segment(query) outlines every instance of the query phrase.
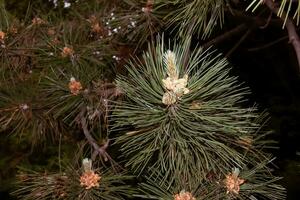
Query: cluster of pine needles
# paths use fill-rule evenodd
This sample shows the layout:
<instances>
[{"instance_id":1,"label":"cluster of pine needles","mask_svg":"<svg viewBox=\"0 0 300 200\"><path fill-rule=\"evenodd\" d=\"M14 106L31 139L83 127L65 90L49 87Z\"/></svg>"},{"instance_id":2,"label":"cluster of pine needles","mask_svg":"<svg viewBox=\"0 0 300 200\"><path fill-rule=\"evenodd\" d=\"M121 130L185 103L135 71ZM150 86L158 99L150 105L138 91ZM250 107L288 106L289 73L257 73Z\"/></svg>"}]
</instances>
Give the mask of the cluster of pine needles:
<instances>
[{"instance_id":1,"label":"cluster of pine needles","mask_svg":"<svg viewBox=\"0 0 300 200\"><path fill-rule=\"evenodd\" d=\"M226 2L220 0L148 1L130 0L111 0L69 1L71 6L66 8L61 0L56 4L41 0L29 5L24 13L14 13L6 8L6 3L0 0L0 54L1 60L0 77L0 128L1 134L30 145L32 149L49 149L55 146L57 157L50 169L39 170L24 168L20 165L12 194L19 199L102 199L107 200L130 199L197 200L234 199L284 199L284 189L275 182L280 179L272 175L270 167L273 158L263 150L272 146L273 142L268 140L269 131L264 130L265 114L261 114L255 106L248 108L246 102L249 89L239 83L238 79L230 74L230 66L225 58L211 49L204 50L197 46L191 50L191 34L203 38L208 38L216 24L222 25L224 18L224 6ZM177 34L178 41L166 41L158 34L164 31Z\"/></svg>"}]
</instances>

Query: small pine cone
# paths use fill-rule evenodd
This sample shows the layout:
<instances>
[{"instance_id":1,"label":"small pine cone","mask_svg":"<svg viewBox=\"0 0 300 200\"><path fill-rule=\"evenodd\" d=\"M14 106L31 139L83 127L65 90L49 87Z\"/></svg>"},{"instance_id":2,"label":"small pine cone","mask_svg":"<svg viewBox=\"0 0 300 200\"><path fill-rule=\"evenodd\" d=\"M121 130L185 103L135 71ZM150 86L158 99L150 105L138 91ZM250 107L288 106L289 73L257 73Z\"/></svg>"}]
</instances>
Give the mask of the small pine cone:
<instances>
[{"instance_id":1,"label":"small pine cone","mask_svg":"<svg viewBox=\"0 0 300 200\"><path fill-rule=\"evenodd\" d=\"M49 36L53 36L57 33L56 32L54 28L49 28L47 32L47 33Z\"/></svg>"},{"instance_id":2,"label":"small pine cone","mask_svg":"<svg viewBox=\"0 0 300 200\"><path fill-rule=\"evenodd\" d=\"M175 94L179 97L180 97L184 94L188 94L189 93L189 89L187 87L186 89L188 79L188 75L184 75L184 77L176 80L174 80L174 88L173 90Z\"/></svg>"},{"instance_id":3,"label":"small pine cone","mask_svg":"<svg viewBox=\"0 0 300 200\"><path fill-rule=\"evenodd\" d=\"M238 194L240 190L240 185L241 185L246 181L243 179L239 178L236 174L232 173L228 175L227 175L225 180L224 181L225 185L227 189L227 194L230 193Z\"/></svg>"},{"instance_id":4,"label":"small pine cone","mask_svg":"<svg viewBox=\"0 0 300 200\"><path fill-rule=\"evenodd\" d=\"M174 80L169 77L167 77L167 78L162 80L163 84L163 85L167 90L174 91L175 87L175 85Z\"/></svg>"},{"instance_id":5,"label":"small pine cone","mask_svg":"<svg viewBox=\"0 0 300 200\"><path fill-rule=\"evenodd\" d=\"M151 7L152 8L154 4L154 0L147 0L146 6L149 7Z\"/></svg>"},{"instance_id":6,"label":"small pine cone","mask_svg":"<svg viewBox=\"0 0 300 200\"><path fill-rule=\"evenodd\" d=\"M178 194L174 195L174 200L196 200L195 196L194 198L193 195L189 192L185 192L184 190L182 191Z\"/></svg>"},{"instance_id":7,"label":"small pine cone","mask_svg":"<svg viewBox=\"0 0 300 200\"><path fill-rule=\"evenodd\" d=\"M96 23L91 26L93 34L94 33L101 33L102 31L102 29L99 23Z\"/></svg>"},{"instance_id":8,"label":"small pine cone","mask_svg":"<svg viewBox=\"0 0 300 200\"><path fill-rule=\"evenodd\" d=\"M41 25L46 23L44 20L38 17L36 17L32 19L32 24L35 25Z\"/></svg>"},{"instance_id":9,"label":"small pine cone","mask_svg":"<svg viewBox=\"0 0 300 200\"><path fill-rule=\"evenodd\" d=\"M98 23L97 22L97 17L95 15L91 15L87 21L92 24Z\"/></svg>"},{"instance_id":10,"label":"small pine cone","mask_svg":"<svg viewBox=\"0 0 300 200\"><path fill-rule=\"evenodd\" d=\"M73 76L70 80L69 85L70 92L74 95L78 95L80 91L81 89L82 91L82 86L80 82L75 80L75 79Z\"/></svg>"},{"instance_id":11,"label":"small pine cone","mask_svg":"<svg viewBox=\"0 0 300 200\"><path fill-rule=\"evenodd\" d=\"M6 36L5 32L1 31L0 32L0 41L3 41L5 38L5 34Z\"/></svg>"},{"instance_id":12,"label":"small pine cone","mask_svg":"<svg viewBox=\"0 0 300 200\"><path fill-rule=\"evenodd\" d=\"M175 103L177 99L176 95L172 92L170 91L168 91L164 93L162 100L163 104L167 105L171 105Z\"/></svg>"},{"instance_id":13,"label":"small pine cone","mask_svg":"<svg viewBox=\"0 0 300 200\"><path fill-rule=\"evenodd\" d=\"M61 52L62 57L66 57L71 56L74 54L74 51L72 47L64 47L62 53Z\"/></svg>"},{"instance_id":14,"label":"small pine cone","mask_svg":"<svg viewBox=\"0 0 300 200\"><path fill-rule=\"evenodd\" d=\"M22 104L18 107L23 111L30 109L28 108L30 107L26 104Z\"/></svg>"},{"instance_id":15,"label":"small pine cone","mask_svg":"<svg viewBox=\"0 0 300 200\"><path fill-rule=\"evenodd\" d=\"M145 7L142 8L142 11L146 13L149 13L153 10L154 0L147 0Z\"/></svg>"},{"instance_id":16,"label":"small pine cone","mask_svg":"<svg viewBox=\"0 0 300 200\"><path fill-rule=\"evenodd\" d=\"M99 182L101 178L98 174L93 171L88 171L86 172L85 172L81 175L80 180L80 185L84 187L88 190L89 189L90 189L94 187L99 187Z\"/></svg>"},{"instance_id":17,"label":"small pine cone","mask_svg":"<svg viewBox=\"0 0 300 200\"><path fill-rule=\"evenodd\" d=\"M61 43L57 37L54 37L51 41L51 42L53 45L57 45ZM63 55L62 54L62 56L63 56Z\"/></svg>"}]
</instances>

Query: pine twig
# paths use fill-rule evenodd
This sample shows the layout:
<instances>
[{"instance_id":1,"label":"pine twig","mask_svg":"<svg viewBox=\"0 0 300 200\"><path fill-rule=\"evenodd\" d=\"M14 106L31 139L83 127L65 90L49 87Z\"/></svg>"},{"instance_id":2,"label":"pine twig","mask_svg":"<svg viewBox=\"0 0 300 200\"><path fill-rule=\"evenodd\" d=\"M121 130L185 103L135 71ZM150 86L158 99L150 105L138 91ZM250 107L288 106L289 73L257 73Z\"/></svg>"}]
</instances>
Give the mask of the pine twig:
<instances>
[{"instance_id":1,"label":"pine twig","mask_svg":"<svg viewBox=\"0 0 300 200\"><path fill-rule=\"evenodd\" d=\"M285 37L279 37L281 38L277 39L276 40L271 42L258 47L249 48L248 50L249 52L256 51L257 51L268 48L278 43L288 39L288 36L283 36Z\"/></svg>"},{"instance_id":2,"label":"pine twig","mask_svg":"<svg viewBox=\"0 0 300 200\"><path fill-rule=\"evenodd\" d=\"M300 40L298 35L294 24L292 20L289 17L288 18L286 13L283 13L281 17L282 20L287 19L285 25L287 29L289 38L289 42L292 44L296 54L299 67L300 70ZM272 0L264 0L265 5L274 13L277 14L279 9L274 3Z\"/></svg>"},{"instance_id":3,"label":"pine twig","mask_svg":"<svg viewBox=\"0 0 300 200\"><path fill-rule=\"evenodd\" d=\"M93 147L94 151L92 154L92 160L95 160L96 156L98 155L103 158L104 158L104 161L112 160L112 159L108 154L106 151L107 148L109 144L109 139L106 141L104 145L100 146L98 144L94 138L93 138L88 129L86 121L86 118L84 117L85 109L83 109L80 114L79 117L80 123L82 127L83 131L84 134L90 145Z\"/></svg>"},{"instance_id":4,"label":"pine twig","mask_svg":"<svg viewBox=\"0 0 300 200\"><path fill-rule=\"evenodd\" d=\"M247 31L240 39L234 46L234 47L230 49L230 51L224 56L228 58L242 43L249 35L252 31L252 29L248 29Z\"/></svg>"},{"instance_id":5,"label":"pine twig","mask_svg":"<svg viewBox=\"0 0 300 200\"><path fill-rule=\"evenodd\" d=\"M271 10L270 13L268 17L267 22L263 25L258 28L263 29L264 29L268 27L270 23L272 18L272 14L273 14Z\"/></svg>"},{"instance_id":6,"label":"pine twig","mask_svg":"<svg viewBox=\"0 0 300 200\"><path fill-rule=\"evenodd\" d=\"M202 45L204 49L206 49L212 45L218 44L219 43L239 33L246 29L247 29L247 25L246 24L242 24L238 26L221 35L206 43Z\"/></svg>"}]
</instances>

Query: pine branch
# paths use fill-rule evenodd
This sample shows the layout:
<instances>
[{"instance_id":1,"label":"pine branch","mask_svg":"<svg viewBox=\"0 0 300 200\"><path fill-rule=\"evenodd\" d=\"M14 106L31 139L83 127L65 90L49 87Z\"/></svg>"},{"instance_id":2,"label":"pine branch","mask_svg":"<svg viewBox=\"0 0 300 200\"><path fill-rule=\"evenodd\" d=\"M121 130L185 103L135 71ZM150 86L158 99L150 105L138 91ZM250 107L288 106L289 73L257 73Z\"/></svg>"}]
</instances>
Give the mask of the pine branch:
<instances>
[{"instance_id":1,"label":"pine branch","mask_svg":"<svg viewBox=\"0 0 300 200\"><path fill-rule=\"evenodd\" d=\"M79 116L80 120L80 124L81 124L83 132L90 145L93 147L94 151L92 154L92 160L95 160L96 156L98 155L103 158L104 158L104 161L108 161L108 160L112 161L112 159L106 151L107 148L109 144L109 139L101 146L100 147L94 138L93 138L88 129L85 116L84 117L85 109L82 109L82 110Z\"/></svg>"},{"instance_id":2,"label":"pine branch","mask_svg":"<svg viewBox=\"0 0 300 200\"><path fill-rule=\"evenodd\" d=\"M126 182L134 178L123 173L115 174L111 169L98 169L100 168L90 169L87 174L83 165L79 168L74 166L74 163L66 163L63 169L63 173L50 172L46 173L24 169L20 169L18 176L18 186L11 194L19 199L34 200L34 199L45 200L59 200L63 199L90 200L100 199L105 200L122 200L129 199L136 193L136 189ZM95 180L95 177L99 177L100 178ZM92 186L88 189L86 187L88 186ZM89 173L91 171L94 173Z\"/></svg>"},{"instance_id":3,"label":"pine branch","mask_svg":"<svg viewBox=\"0 0 300 200\"><path fill-rule=\"evenodd\" d=\"M256 154L256 150L252 150L254 146L252 138L256 136L256 132L261 125L253 120L259 117L254 109L243 108L239 106L247 92L247 88L240 87L236 78L228 75L229 70L226 60L208 50L204 52L200 49L189 52L189 40L182 45L174 45L173 49L174 53L164 48L163 41L158 41L155 48L149 47L149 51L142 56L144 60L133 60L127 68L129 72L128 77L122 76L117 77L117 85L125 94L124 101L116 105L113 115L114 125L114 130L119 133L123 130L125 134L118 136L116 142L122 145L121 150L128 159L126 166L130 166L135 174L140 174L149 170L157 170L164 174L166 180L172 182L175 177L191 177L196 176L200 182L210 169L216 173L224 173L234 165L241 166L248 162L253 164L259 162L261 154ZM251 149L246 159L243 152L241 143L248 145L248 141ZM171 77L182 84L174 86ZM190 55L187 60L185 55ZM176 94L172 88L176 89Z\"/></svg>"},{"instance_id":4,"label":"pine branch","mask_svg":"<svg viewBox=\"0 0 300 200\"><path fill-rule=\"evenodd\" d=\"M245 166L241 169L235 168L234 172L230 174L230 169L226 175L210 173L208 175L208 180L197 181L194 176L187 180L180 180L175 184L170 187L160 180L164 178L160 175L156 180L150 177L146 177L147 181L140 184L140 188L141 194L137 196L144 199L149 199L149 198L158 200L165 199L163 200L185 199L183 198L174 198L177 196L190 196L195 198L186 198L190 200L196 200L237 199L243 200L256 199L254 200L260 199L281 200L285 199L285 189L275 183L281 178L271 175L268 170L267 165L272 160L265 160L253 168L249 168ZM239 184L235 181L240 181L240 184ZM236 173L234 178L233 173ZM183 195L184 192L187 195ZM231 186L235 185L235 187Z\"/></svg>"},{"instance_id":5,"label":"pine branch","mask_svg":"<svg viewBox=\"0 0 300 200\"><path fill-rule=\"evenodd\" d=\"M203 48L206 49L210 47L211 45L215 45L229 38L234 36L234 35L238 34L243 31L246 30L247 26L246 24L242 24L232 29L213 39L202 45Z\"/></svg>"},{"instance_id":6,"label":"pine branch","mask_svg":"<svg viewBox=\"0 0 300 200\"><path fill-rule=\"evenodd\" d=\"M234 46L230 50L230 51L224 56L228 58L238 47L242 44L251 33L252 31L252 29L248 29L247 31Z\"/></svg>"},{"instance_id":7,"label":"pine branch","mask_svg":"<svg viewBox=\"0 0 300 200\"><path fill-rule=\"evenodd\" d=\"M248 50L249 52L253 51L257 51L265 49L270 47L278 43L288 39L288 36L285 36L281 37L277 39L276 40L260 46L258 47L249 48Z\"/></svg>"},{"instance_id":8,"label":"pine branch","mask_svg":"<svg viewBox=\"0 0 300 200\"><path fill-rule=\"evenodd\" d=\"M292 20L288 17L286 13L283 12L283 13L280 18L283 20L287 19L285 25L287 29L290 43L292 44L296 54L299 67L300 70L300 40L294 24ZM274 13L277 14L279 10L279 9L274 3L272 0L264 0L265 5Z\"/></svg>"},{"instance_id":9,"label":"pine branch","mask_svg":"<svg viewBox=\"0 0 300 200\"><path fill-rule=\"evenodd\" d=\"M171 7L171 11L166 15L165 19L167 19L167 23L170 27L175 26L179 29L178 36L183 38L190 34L195 34L203 39L209 37L218 24L222 29L222 25L224 21L225 1L220 0L206 1L200 1L184 0L182 1L164 1L162 4L166 7Z\"/></svg>"}]
</instances>

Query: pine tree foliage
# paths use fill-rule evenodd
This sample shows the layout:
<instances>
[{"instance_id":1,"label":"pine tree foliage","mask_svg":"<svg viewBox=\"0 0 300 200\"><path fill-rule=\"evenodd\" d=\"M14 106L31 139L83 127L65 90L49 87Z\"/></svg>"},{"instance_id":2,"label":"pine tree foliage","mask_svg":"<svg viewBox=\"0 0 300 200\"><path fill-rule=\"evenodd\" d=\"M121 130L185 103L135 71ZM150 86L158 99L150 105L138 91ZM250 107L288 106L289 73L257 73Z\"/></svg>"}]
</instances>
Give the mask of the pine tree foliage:
<instances>
[{"instance_id":1,"label":"pine tree foliage","mask_svg":"<svg viewBox=\"0 0 300 200\"><path fill-rule=\"evenodd\" d=\"M58 121L54 120L53 115L47 115L45 111L46 108L36 103L30 103L37 101L33 97L39 96L31 91L34 87L28 82L29 88L25 86L22 87L18 86L14 88L10 87L2 91L0 96L1 102L1 107L0 112L1 116L0 123L2 129L1 131L5 130L10 133L13 134L19 138L25 137L29 141L31 141L34 145L48 140L55 141L59 134L65 132L65 125Z\"/></svg>"},{"instance_id":2,"label":"pine tree foliage","mask_svg":"<svg viewBox=\"0 0 300 200\"><path fill-rule=\"evenodd\" d=\"M149 48L148 52L144 52L142 60L138 59L131 61L127 68L129 72L128 77L122 76L117 77L117 85L126 95L124 101L117 105L113 114L116 131L127 130L124 134L117 137L117 143L123 144L121 150L128 159L126 166L131 167L139 175L150 170L158 171L165 176L162 180L173 182L175 177L180 177L185 180L192 177L201 182L209 171L219 174L226 174L230 168L245 166L250 163L254 165L258 164L266 155L259 157L253 148L259 135L260 124L256 120L259 116L255 108L243 108L242 104L249 90L239 84L237 78L229 75L230 68L227 61L222 56L210 50L204 51L200 48L189 52L189 40L183 44L166 47L163 41L159 41L154 49ZM176 82L175 89L180 91L180 77L186 77L186 84L187 94L183 91L172 93L166 82L171 76L171 81ZM177 79L173 77L172 73L176 73ZM166 103L164 98L169 98Z\"/></svg>"},{"instance_id":3,"label":"pine tree foliage","mask_svg":"<svg viewBox=\"0 0 300 200\"><path fill-rule=\"evenodd\" d=\"M277 12L277 16L284 18L284 24L285 24L289 16L291 15L292 18L296 20L297 25L299 24L300 16L300 1L293 1L284 0L280 1L274 1L275 4L280 4ZM264 1L262 0L252 0L247 8L247 10L251 9L253 13L259 6L260 6L264 4ZM283 26L284 28L284 25Z\"/></svg>"},{"instance_id":4,"label":"pine tree foliage","mask_svg":"<svg viewBox=\"0 0 300 200\"><path fill-rule=\"evenodd\" d=\"M160 10L158 6L154 6L154 1L150 0L146 1L131 1L133 2L128 1L124 10L120 13L116 13L116 17L112 16L109 22L114 27L113 32L116 28L122 29L122 27L128 27L120 36L124 37L125 41L133 42L137 42L137 46L140 46L145 43L149 37L153 39L156 33L158 33L163 26L164 26L164 22L162 20L164 11Z\"/></svg>"},{"instance_id":5,"label":"pine tree foliage","mask_svg":"<svg viewBox=\"0 0 300 200\"><path fill-rule=\"evenodd\" d=\"M107 200L130 199L175 199L187 197L192 199L284 199L284 189L275 183L279 178L273 176L267 163L271 162L271 156L263 150L273 145L263 127L267 117L258 111L257 106L247 107L247 96L250 92L231 72L231 68L228 62L223 56L212 49L203 49L199 46L191 45L192 39L206 39L219 27L224 23L224 14L229 2L221 0L142 0L107 0L7 1L0 0L0 133L20 142L25 142L32 146L32 151L17 163L22 169L24 159L29 169L20 171L13 195L20 199L102 199ZM34 151L39 153L41 158L46 151L44 164L49 160L57 165L37 167L28 158ZM162 38L154 39L163 32L172 38L166 43ZM78 164L78 160L82 161L82 152L91 159ZM50 153L55 148L55 159ZM68 163L67 168L60 163ZM39 151L42 143L44 150Z\"/></svg>"},{"instance_id":6,"label":"pine tree foliage","mask_svg":"<svg viewBox=\"0 0 300 200\"><path fill-rule=\"evenodd\" d=\"M162 178L154 179L148 178L148 181L140 184L140 191L145 194L138 196L145 199L170 200L176 199L176 196L180 196L184 199L183 197L186 196L186 199L193 200L203 200L226 199L284 199L284 189L275 183L279 178L272 176L268 170L266 170L266 165L269 161L264 161L251 169L246 168L240 171L235 167L236 171L230 172L225 176L212 173L208 174L206 181L199 182L194 178L188 180L180 180L177 184L170 186L166 185L163 181L158 181L162 184L157 184L158 180ZM238 180L244 182L240 185L235 185L237 192L231 187L233 183L229 183L227 179L229 178L232 173L236 173ZM187 198L188 195L191 198Z\"/></svg>"},{"instance_id":7,"label":"pine tree foliage","mask_svg":"<svg viewBox=\"0 0 300 200\"><path fill-rule=\"evenodd\" d=\"M117 200L126 199L137 192L127 184L125 182L133 178L125 174L116 174L108 169L104 170L100 169L96 169L92 170L95 175L96 173L98 177L97 179L98 185L94 185L87 189L87 186L83 184L84 167L74 168L72 164L71 166L65 168L64 172L56 173L49 173L47 172L41 173L24 169L20 173L18 177L18 187L20 188L12 193L21 199L29 200L34 199L48 200L49 199L81 199L79 200L88 199L93 200L97 199L106 200Z\"/></svg>"},{"instance_id":8,"label":"pine tree foliage","mask_svg":"<svg viewBox=\"0 0 300 200\"><path fill-rule=\"evenodd\" d=\"M227 1L221 0L195 0L197 1L189 0L182 1L162 1L165 6L172 6L176 7L167 17L169 25L178 26L179 30L182 30L178 33L181 37L185 37L188 34L196 34L202 38L207 38L211 33L217 25L222 26L224 19L224 8ZM199 13L203 13L200 16Z\"/></svg>"}]
</instances>

